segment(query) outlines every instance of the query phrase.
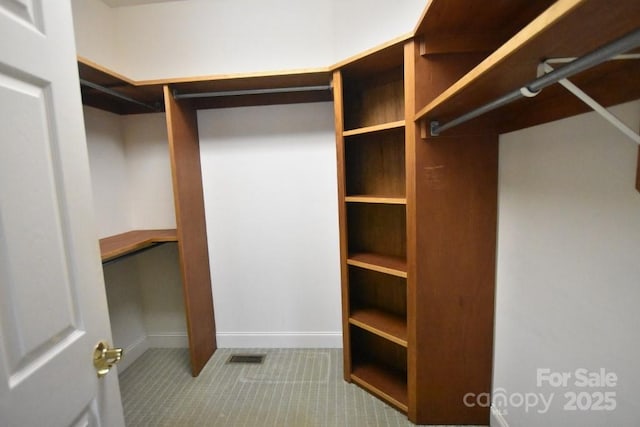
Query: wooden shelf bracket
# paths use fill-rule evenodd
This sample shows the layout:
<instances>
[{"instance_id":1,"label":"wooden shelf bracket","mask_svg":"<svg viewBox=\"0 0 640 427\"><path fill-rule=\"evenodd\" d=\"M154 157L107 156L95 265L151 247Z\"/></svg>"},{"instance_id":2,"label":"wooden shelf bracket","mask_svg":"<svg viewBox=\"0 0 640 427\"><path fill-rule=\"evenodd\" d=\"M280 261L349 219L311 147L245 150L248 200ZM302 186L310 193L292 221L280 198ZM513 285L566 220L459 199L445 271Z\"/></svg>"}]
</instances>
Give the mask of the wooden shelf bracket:
<instances>
[{"instance_id":1,"label":"wooden shelf bracket","mask_svg":"<svg viewBox=\"0 0 640 427\"><path fill-rule=\"evenodd\" d=\"M529 83L454 119L446 123L442 124L435 120L430 122L430 136L437 136L442 132L478 117L484 114L511 103L523 97L532 97L536 95L543 89L562 80L593 67L619 55L634 49L640 46L640 28L579 58L575 59L558 69L554 69Z\"/></svg>"}]
</instances>

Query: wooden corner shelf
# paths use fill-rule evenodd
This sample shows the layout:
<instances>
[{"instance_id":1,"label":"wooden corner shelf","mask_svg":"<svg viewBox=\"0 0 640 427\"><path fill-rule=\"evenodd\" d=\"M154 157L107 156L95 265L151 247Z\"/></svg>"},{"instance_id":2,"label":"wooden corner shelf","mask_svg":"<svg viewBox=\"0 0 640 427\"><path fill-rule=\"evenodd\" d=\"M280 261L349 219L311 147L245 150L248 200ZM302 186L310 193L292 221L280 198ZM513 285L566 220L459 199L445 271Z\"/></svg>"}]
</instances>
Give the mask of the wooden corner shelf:
<instances>
[{"instance_id":1,"label":"wooden corner shelf","mask_svg":"<svg viewBox=\"0 0 640 427\"><path fill-rule=\"evenodd\" d=\"M407 329L406 318L399 316L374 308L363 308L354 310L350 315L349 323L375 334L381 337L404 347L407 347Z\"/></svg>"},{"instance_id":2,"label":"wooden corner shelf","mask_svg":"<svg viewBox=\"0 0 640 427\"><path fill-rule=\"evenodd\" d=\"M352 381L376 396L382 399L403 412L407 413L408 407L408 398L406 374L392 370L374 363L363 363L354 365L351 375Z\"/></svg>"},{"instance_id":3,"label":"wooden corner shelf","mask_svg":"<svg viewBox=\"0 0 640 427\"><path fill-rule=\"evenodd\" d=\"M396 257L370 253L355 253L348 255L347 264L353 266L405 278L407 277L407 264L406 259Z\"/></svg>"},{"instance_id":4,"label":"wooden corner shelf","mask_svg":"<svg viewBox=\"0 0 640 427\"><path fill-rule=\"evenodd\" d=\"M614 8L608 3L597 0L558 0L465 75L416 113L415 120L437 120L444 123L485 104L511 91L521 88L536 78L538 64L546 58L569 57L579 57L638 28L640 20L640 9L636 0L620 0ZM505 132L574 115L589 110L580 102L573 102L563 88L554 85L544 90L536 97L523 99L487 114L485 118L491 122L495 122L498 132ZM595 91L594 97L605 106L632 100L640 97L640 85L637 78L639 67L636 61L623 61L627 64L605 64L576 75L574 82L589 94ZM624 81L630 84L602 84L614 74L617 81Z\"/></svg>"},{"instance_id":5,"label":"wooden corner shelf","mask_svg":"<svg viewBox=\"0 0 640 427\"><path fill-rule=\"evenodd\" d=\"M135 230L100 239L101 258L103 263L144 249L160 243L171 242L178 242L176 229L157 229L155 230Z\"/></svg>"}]
</instances>

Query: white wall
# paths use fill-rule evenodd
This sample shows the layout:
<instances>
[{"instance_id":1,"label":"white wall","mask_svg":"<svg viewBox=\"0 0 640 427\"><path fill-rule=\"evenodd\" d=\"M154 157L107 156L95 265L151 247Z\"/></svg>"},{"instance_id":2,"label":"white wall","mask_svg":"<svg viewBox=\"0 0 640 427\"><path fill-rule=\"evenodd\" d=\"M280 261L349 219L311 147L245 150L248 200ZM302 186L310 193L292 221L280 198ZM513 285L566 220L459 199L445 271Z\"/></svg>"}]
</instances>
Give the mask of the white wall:
<instances>
[{"instance_id":1,"label":"white wall","mask_svg":"<svg viewBox=\"0 0 640 427\"><path fill-rule=\"evenodd\" d=\"M333 63L336 63L361 52L413 31L428 1L424 0L335 0L334 4L332 28L330 33L333 40Z\"/></svg>"},{"instance_id":2,"label":"white wall","mask_svg":"<svg viewBox=\"0 0 640 427\"><path fill-rule=\"evenodd\" d=\"M94 205L99 236L100 238L124 232L130 230L129 199L127 181L127 165L120 116L87 106L83 108L91 174Z\"/></svg>"},{"instance_id":3,"label":"white wall","mask_svg":"<svg viewBox=\"0 0 640 427\"><path fill-rule=\"evenodd\" d=\"M124 349L126 356L118 366L121 373L138 357L149 348L145 326L145 317L142 308L142 300L137 260L133 258L128 258L103 266L105 285L113 341L113 345Z\"/></svg>"},{"instance_id":4,"label":"white wall","mask_svg":"<svg viewBox=\"0 0 640 427\"><path fill-rule=\"evenodd\" d=\"M120 61L121 55L116 46L114 10L105 4L100 0L72 0L72 6L77 53L103 66L113 70L120 71L124 64Z\"/></svg>"},{"instance_id":5,"label":"white wall","mask_svg":"<svg viewBox=\"0 0 640 427\"><path fill-rule=\"evenodd\" d=\"M79 54L136 80L218 74L326 67L413 30L426 4L426 0L272 0L266 1L244 0L194 0L109 8L98 0L73 0L74 18Z\"/></svg>"},{"instance_id":6,"label":"white wall","mask_svg":"<svg viewBox=\"0 0 640 427\"><path fill-rule=\"evenodd\" d=\"M635 189L637 146L593 113L501 136L500 145L500 180L498 274L494 372L494 390L502 388L507 396L517 393L555 393L550 409L545 415L509 406L504 419L512 426L565 426L640 425L640 377L638 332L640 328L640 313L637 306L640 298L640 194ZM565 392L600 392L616 392L616 411L564 411ZM596 371L603 368L618 375L616 387L586 388L576 386L575 370L581 368ZM547 368L554 372L569 372L572 376L565 387L537 386L536 377L538 368ZM616 107L613 111L637 130L640 126L640 101Z\"/></svg>"},{"instance_id":7,"label":"white wall","mask_svg":"<svg viewBox=\"0 0 640 427\"><path fill-rule=\"evenodd\" d=\"M172 228L176 227L170 160L165 114L161 113L121 116L123 134L126 150L127 178L126 182L127 186L130 217L130 225L132 229L153 229Z\"/></svg>"},{"instance_id":8,"label":"white wall","mask_svg":"<svg viewBox=\"0 0 640 427\"><path fill-rule=\"evenodd\" d=\"M340 285L337 210L336 160L332 103L307 104L213 110L200 110L198 114L206 216L219 347L341 347Z\"/></svg>"},{"instance_id":9,"label":"white wall","mask_svg":"<svg viewBox=\"0 0 640 427\"><path fill-rule=\"evenodd\" d=\"M135 229L176 228L170 161L165 118L164 113L145 114L121 116L90 107L84 106L84 113L95 206L99 229L99 237L104 237Z\"/></svg>"},{"instance_id":10,"label":"white wall","mask_svg":"<svg viewBox=\"0 0 640 427\"><path fill-rule=\"evenodd\" d=\"M272 0L268 1L238 0L194 0L186 2L170 2L112 9L115 15L117 45L127 74L137 79L147 79L212 74L246 72L325 66L332 60L332 47L328 29L331 23L331 2L323 1Z\"/></svg>"},{"instance_id":11,"label":"white wall","mask_svg":"<svg viewBox=\"0 0 640 427\"><path fill-rule=\"evenodd\" d=\"M181 347L188 348L188 342L186 330L186 322L181 273L179 264L177 244L169 243L155 248L135 256L138 268L138 284L140 291L144 327L149 346L153 348Z\"/></svg>"},{"instance_id":12,"label":"white wall","mask_svg":"<svg viewBox=\"0 0 640 427\"><path fill-rule=\"evenodd\" d=\"M175 220L166 128L164 114L120 116L90 107L84 107L84 113L95 211L101 238L135 229L154 228L175 228ZM167 244L162 246L104 266L105 281L114 345L125 348L127 355L119 369L124 370L149 347L187 347L185 314L176 244Z\"/></svg>"}]
</instances>

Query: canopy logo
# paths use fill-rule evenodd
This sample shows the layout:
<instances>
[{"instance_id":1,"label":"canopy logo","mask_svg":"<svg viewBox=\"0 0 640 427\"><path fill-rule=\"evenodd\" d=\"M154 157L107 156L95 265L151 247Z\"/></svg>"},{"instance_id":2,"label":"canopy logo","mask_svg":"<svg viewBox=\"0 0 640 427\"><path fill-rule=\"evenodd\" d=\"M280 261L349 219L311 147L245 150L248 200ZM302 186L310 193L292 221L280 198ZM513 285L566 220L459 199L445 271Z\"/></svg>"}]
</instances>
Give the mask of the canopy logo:
<instances>
[{"instance_id":1,"label":"canopy logo","mask_svg":"<svg viewBox=\"0 0 640 427\"><path fill-rule=\"evenodd\" d=\"M497 387L492 393L468 393L463 396L463 403L468 407L487 407L492 406L502 414L507 414L510 408L524 408L525 412L535 411L540 414L548 413L554 402L559 402L565 411L614 411L617 405L616 392L612 390L617 386L618 376L614 372L610 372L603 368L593 371L583 368L579 368L572 371L553 371L548 368L538 368L536 374L536 387L548 389L559 389L558 392L515 392L509 393L505 388Z\"/></svg>"}]
</instances>

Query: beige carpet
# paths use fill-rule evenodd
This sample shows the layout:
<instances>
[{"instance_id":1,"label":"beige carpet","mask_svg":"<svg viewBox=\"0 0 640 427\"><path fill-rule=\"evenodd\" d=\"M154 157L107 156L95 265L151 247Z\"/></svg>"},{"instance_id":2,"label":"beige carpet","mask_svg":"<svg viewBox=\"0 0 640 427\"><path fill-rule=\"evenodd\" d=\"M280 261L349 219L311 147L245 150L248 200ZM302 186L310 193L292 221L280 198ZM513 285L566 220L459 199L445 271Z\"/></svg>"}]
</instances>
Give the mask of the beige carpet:
<instances>
[{"instance_id":1,"label":"beige carpet","mask_svg":"<svg viewBox=\"0 0 640 427\"><path fill-rule=\"evenodd\" d=\"M127 426L167 426L176 427L203 426L256 427L260 426L297 427L336 427L413 426L405 416L357 387L342 380L342 355L340 349L291 349L241 350L219 349L198 378L194 378L190 375L187 349L152 349L145 353L120 375L120 383ZM225 364L230 355L237 353L261 353L267 355L262 365Z\"/></svg>"}]
</instances>

